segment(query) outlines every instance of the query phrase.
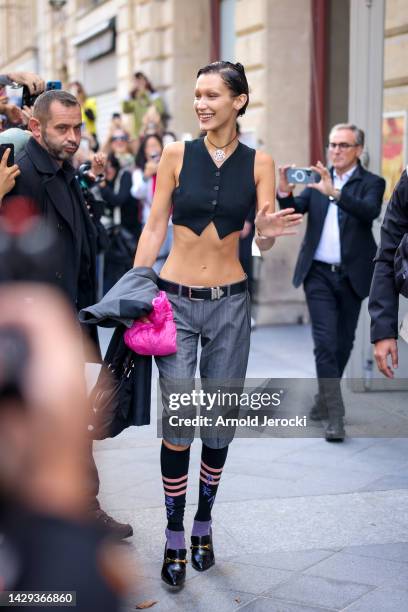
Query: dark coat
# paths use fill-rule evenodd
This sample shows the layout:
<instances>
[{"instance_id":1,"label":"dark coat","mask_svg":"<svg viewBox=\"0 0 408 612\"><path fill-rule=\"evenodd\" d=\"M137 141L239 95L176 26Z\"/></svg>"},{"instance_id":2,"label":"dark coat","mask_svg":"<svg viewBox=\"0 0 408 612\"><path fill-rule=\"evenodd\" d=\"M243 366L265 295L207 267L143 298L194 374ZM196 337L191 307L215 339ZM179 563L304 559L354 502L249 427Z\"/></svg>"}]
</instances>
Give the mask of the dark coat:
<instances>
[{"instance_id":1,"label":"dark coat","mask_svg":"<svg viewBox=\"0 0 408 612\"><path fill-rule=\"evenodd\" d=\"M130 328L135 320L151 312L153 299L158 295L159 291L157 286L158 276L152 268L146 267L135 267L126 272L117 282L102 298L99 302L81 310L79 314L79 320L83 323L98 325L102 327L116 327L120 324Z\"/></svg>"},{"instance_id":2,"label":"dark coat","mask_svg":"<svg viewBox=\"0 0 408 612\"><path fill-rule=\"evenodd\" d=\"M340 223L340 235L342 264L356 294L362 299L368 295L374 267L373 259L376 251L376 245L372 233L372 222L380 214L385 185L384 179L367 171L359 164L355 171L342 189L340 200L336 203L343 212ZM329 204L329 198L318 191L311 188L307 188L297 197L278 198L280 208L294 207L298 213L308 213L307 229L302 243L293 278L293 283L296 288L301 285L309 272L318 245L320 240Z\"/></svg>"},{"instance_id":3,"label":"dark coat","mask_svg":"<svg viewBox=\"0 0 408 612\"><path fill-rule=\"evenodd\" d=\"M72 213L72 201L66 197L66 191L60 188L60 184L57 175L58 168L46 150L31 138L16 159L22 174L17 178L15 187L4 200L5 206L13 204L13 196L23 196L30 199L35 210L44 217L51 228L57 236L58 256L51 261L52 275L56 285L66 294L73 305L79 310L95 302L96 298L96 230L87 209L78 181L74 177L70 184L74 198L82 207L85 231L85 235L81 235L81 241L87 241L90 256L86 266L82 265L79 271L78 241L74 231Z\"/></svg>"},{"instance_id":4,"label":"dark coat","mask_svg":"<svg viewBox=\"0 0 408 612\"><path fill-rule=\"evenodd\" d=\"M399 296L394 279L394 260L395 252L404 234L408 232L408 179L406 169L395 188L389 203L388 203L381 230L380 244L375 259L375 266L370 293L369 306L369 311L371 318L371 341L375 342L382 339L398 338L398 314Z\"/></svg>"},{"instance_id":5,"label":"dark coat","mask_svg":"<svg viewBox=\"0 0 408 612\"><path fill-rule=\"evenodd\" d=\"M125 345L123 337L126 328L131 327L134 320L151 312L153 299L158 295L157 275L153 269L146 267L137 267L130 270L121 278L99 302L81 311L79 315L80 320L95 325L107 327L117 326L110 342L97 383L92 393L91 398L95 420L92 431L93 439L101 439L118 435L125 428L132 425L145 425L150 423L152 356L138 355Z\"/></svg>"}]
</instances>

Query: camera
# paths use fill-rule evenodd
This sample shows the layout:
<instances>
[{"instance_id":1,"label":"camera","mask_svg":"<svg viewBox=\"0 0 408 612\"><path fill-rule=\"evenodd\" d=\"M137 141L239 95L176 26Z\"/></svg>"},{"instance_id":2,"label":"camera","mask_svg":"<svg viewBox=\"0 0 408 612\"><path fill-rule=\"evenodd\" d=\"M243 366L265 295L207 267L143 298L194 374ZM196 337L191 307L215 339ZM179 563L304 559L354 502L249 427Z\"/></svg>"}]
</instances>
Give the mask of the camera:
<instances>
[{"instance_id":1,"label":"camera","mask_svg":"<svg viewBox=\"0 0 408 612\"><path fill-rule=\"evenodd\" d=\"M104 175L99 175L94 179L89 176L91 168L91 162L87 161L80 165L77 170L77 178L79 182L84 195L93 187L105 180Z\"/></svg>"},{"instance_id":2,"label":"camera","mask_svg":"<svg viewBox=\"0 0 408 612\"><path fill-rule=\"evenodd\" d=\"M77 177L81 187L82 191L87 191L94 185L94 181L90 177L89 175L91 167L91 162L87 161L80 165L77 170Z\"/></svg>"}]
</instances>

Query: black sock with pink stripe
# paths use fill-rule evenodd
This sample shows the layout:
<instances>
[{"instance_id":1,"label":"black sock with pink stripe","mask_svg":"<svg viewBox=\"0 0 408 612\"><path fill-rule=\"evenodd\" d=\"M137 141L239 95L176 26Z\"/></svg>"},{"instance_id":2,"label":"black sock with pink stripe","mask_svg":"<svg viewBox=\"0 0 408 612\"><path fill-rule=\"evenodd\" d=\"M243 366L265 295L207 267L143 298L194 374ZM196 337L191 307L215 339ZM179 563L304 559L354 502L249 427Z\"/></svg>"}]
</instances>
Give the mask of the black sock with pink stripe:
<instances>
[{"instance_id":1,"label":"black sock with pink stripe","mask_svg":"<svg viewBox=\"0 0 408 612\"><path fill-rule=\"evenodd\" d=\"M161 468L165 499L167 518L167 527L166 531L167 547L171 549L181 549L185 548L183 519L186 501L187 484L190 453L190 448L182 451L176 451L170 449L162 443L161 452Z\"/></svg>"},{"instance_id":2,"label":"black sock with pink stripe","mask_svg":"<svg viewBox=\"0 0 408 612\"><path fill-rule=\"evenodd\" d=\"M211 511L215 498L228 452L228 446L220 449L212 449L203 444L202 448L200 472L200 481L198 510L195 516L192 533L193 536L202 536L210 534L211 524Z\"/></svg>"}]
</instances>

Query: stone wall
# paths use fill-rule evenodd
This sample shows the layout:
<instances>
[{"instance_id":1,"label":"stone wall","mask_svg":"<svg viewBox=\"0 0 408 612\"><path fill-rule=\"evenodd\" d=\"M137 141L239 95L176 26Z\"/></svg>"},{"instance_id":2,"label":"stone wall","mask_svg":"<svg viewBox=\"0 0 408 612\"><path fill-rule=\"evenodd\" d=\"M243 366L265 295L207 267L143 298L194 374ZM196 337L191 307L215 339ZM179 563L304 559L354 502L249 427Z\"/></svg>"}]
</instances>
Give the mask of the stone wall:
<instances>
[{"instance_id":1,"label":"stone wall","mask_svg":"<svg viewBox=\"0 0 408 612\"><path fill-rule=\"evenodd\" d=\"M209 2L205 0L141 0L137 0L135 8L135 36L133 69L145 72L165 98L171 117L169 127L179 135L186 132L197 135L197 121L193 112L193 104L195 76L198 69L209 61L210 49L210 19Z\"/></svg>"},{"instance_id":2,"label":"stone wall","mask_svg":"<svg viewBox=\"0 0 408 612\"><path fill-rule=\"evenodd\" d=\"M107 0L96 7L86 0L69 0L61 11L52 10L47 0L14 0L0 15L0 71L6 72L12 69L38 69L45 79L60 78L66 81L81 77L74 39L106 19L116 16L117 99L122 99L127 95L133 71L143 70L163 95L172 116L169 127L179 135L187 131L196 136L197 124L192 107L195 76L197 69L210 60L210 0ZM309 164L309 129L311 62L311 0L237 0L235 17L236 59L245 65L250 85L250 107L241 121L242 131L253 131L259 146L271 154L277 165L286 163ZM302 229L299 236L280 239L271 251L265 255L260 271L258 324L294 322L308 317L302 290L293 290L291 279L301 240ZM384 111L408 109L408 16L405 0L386 0Z\"/></svg>"},{"instance_id":3,"label":"stone wall","mask_svg":"<svg viewBox=\"0 0 408 612\"><path fill-rule=\"evenodd\" d=\"M29 0L14 0L11 2L2 2L0 6L0 58L1 72L4 73L17 69L34 70L37 64L36 45L36 38L37 18L36 3Z\"/></svg>"},{"instance_id":4,"label":"stone wall","mask_svg":"<svg viewBox=\"0 0 408 612\"><path fill-rule=\"evenodd\" d=\"M289 3L284 0L238 0L236 19L236 59L245 65L251 89L250 108L242 120L243 129L255 128L258 141L265 150L273 156L276 166L287 163L295 163L302 166L309 164L309 134L311 37L310 0L299 0L295 3ZM257 318L258 324L279 323L291 323L306 319L307 313L302 290L296 290L290 285L301 239L302 231L299 236L280 238L270 252L266 253L262 262L257 300L259 305Z\"/></svg>"},{"instance_id":5,"label":"stone wall","mask_svg":"<svg viewBox=\"0 0 408 612\"><path fill-rule=\"evenodd\" d=\"M384 83L384 111L393 111L408 110L408 13L406 0L387 0L386 4L385 27Z\"/></svg>"}]
</instances>

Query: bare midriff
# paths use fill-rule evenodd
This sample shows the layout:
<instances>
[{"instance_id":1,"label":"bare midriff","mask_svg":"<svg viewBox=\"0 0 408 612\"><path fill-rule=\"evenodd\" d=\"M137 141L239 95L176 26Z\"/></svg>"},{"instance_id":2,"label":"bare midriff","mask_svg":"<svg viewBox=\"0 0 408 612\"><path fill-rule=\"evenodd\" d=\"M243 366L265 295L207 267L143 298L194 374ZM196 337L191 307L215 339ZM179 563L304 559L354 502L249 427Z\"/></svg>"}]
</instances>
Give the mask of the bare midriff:
<instances>
[{"instance_id":1,"label":"bare midriff","mask_svg":"<svg viewBox=\"0 0 408 612\"><path fill-rule=\"evenodd\" d=\"M169 255L159 275L164 279L184 285L208 287L224 285L241 281L246 277L238 258L239 238L240 232L233 232L221 240L212 221L199 236L190 229L184 226L178 225L173 225L173 244Z\"/></svg>"}]
</instances>

